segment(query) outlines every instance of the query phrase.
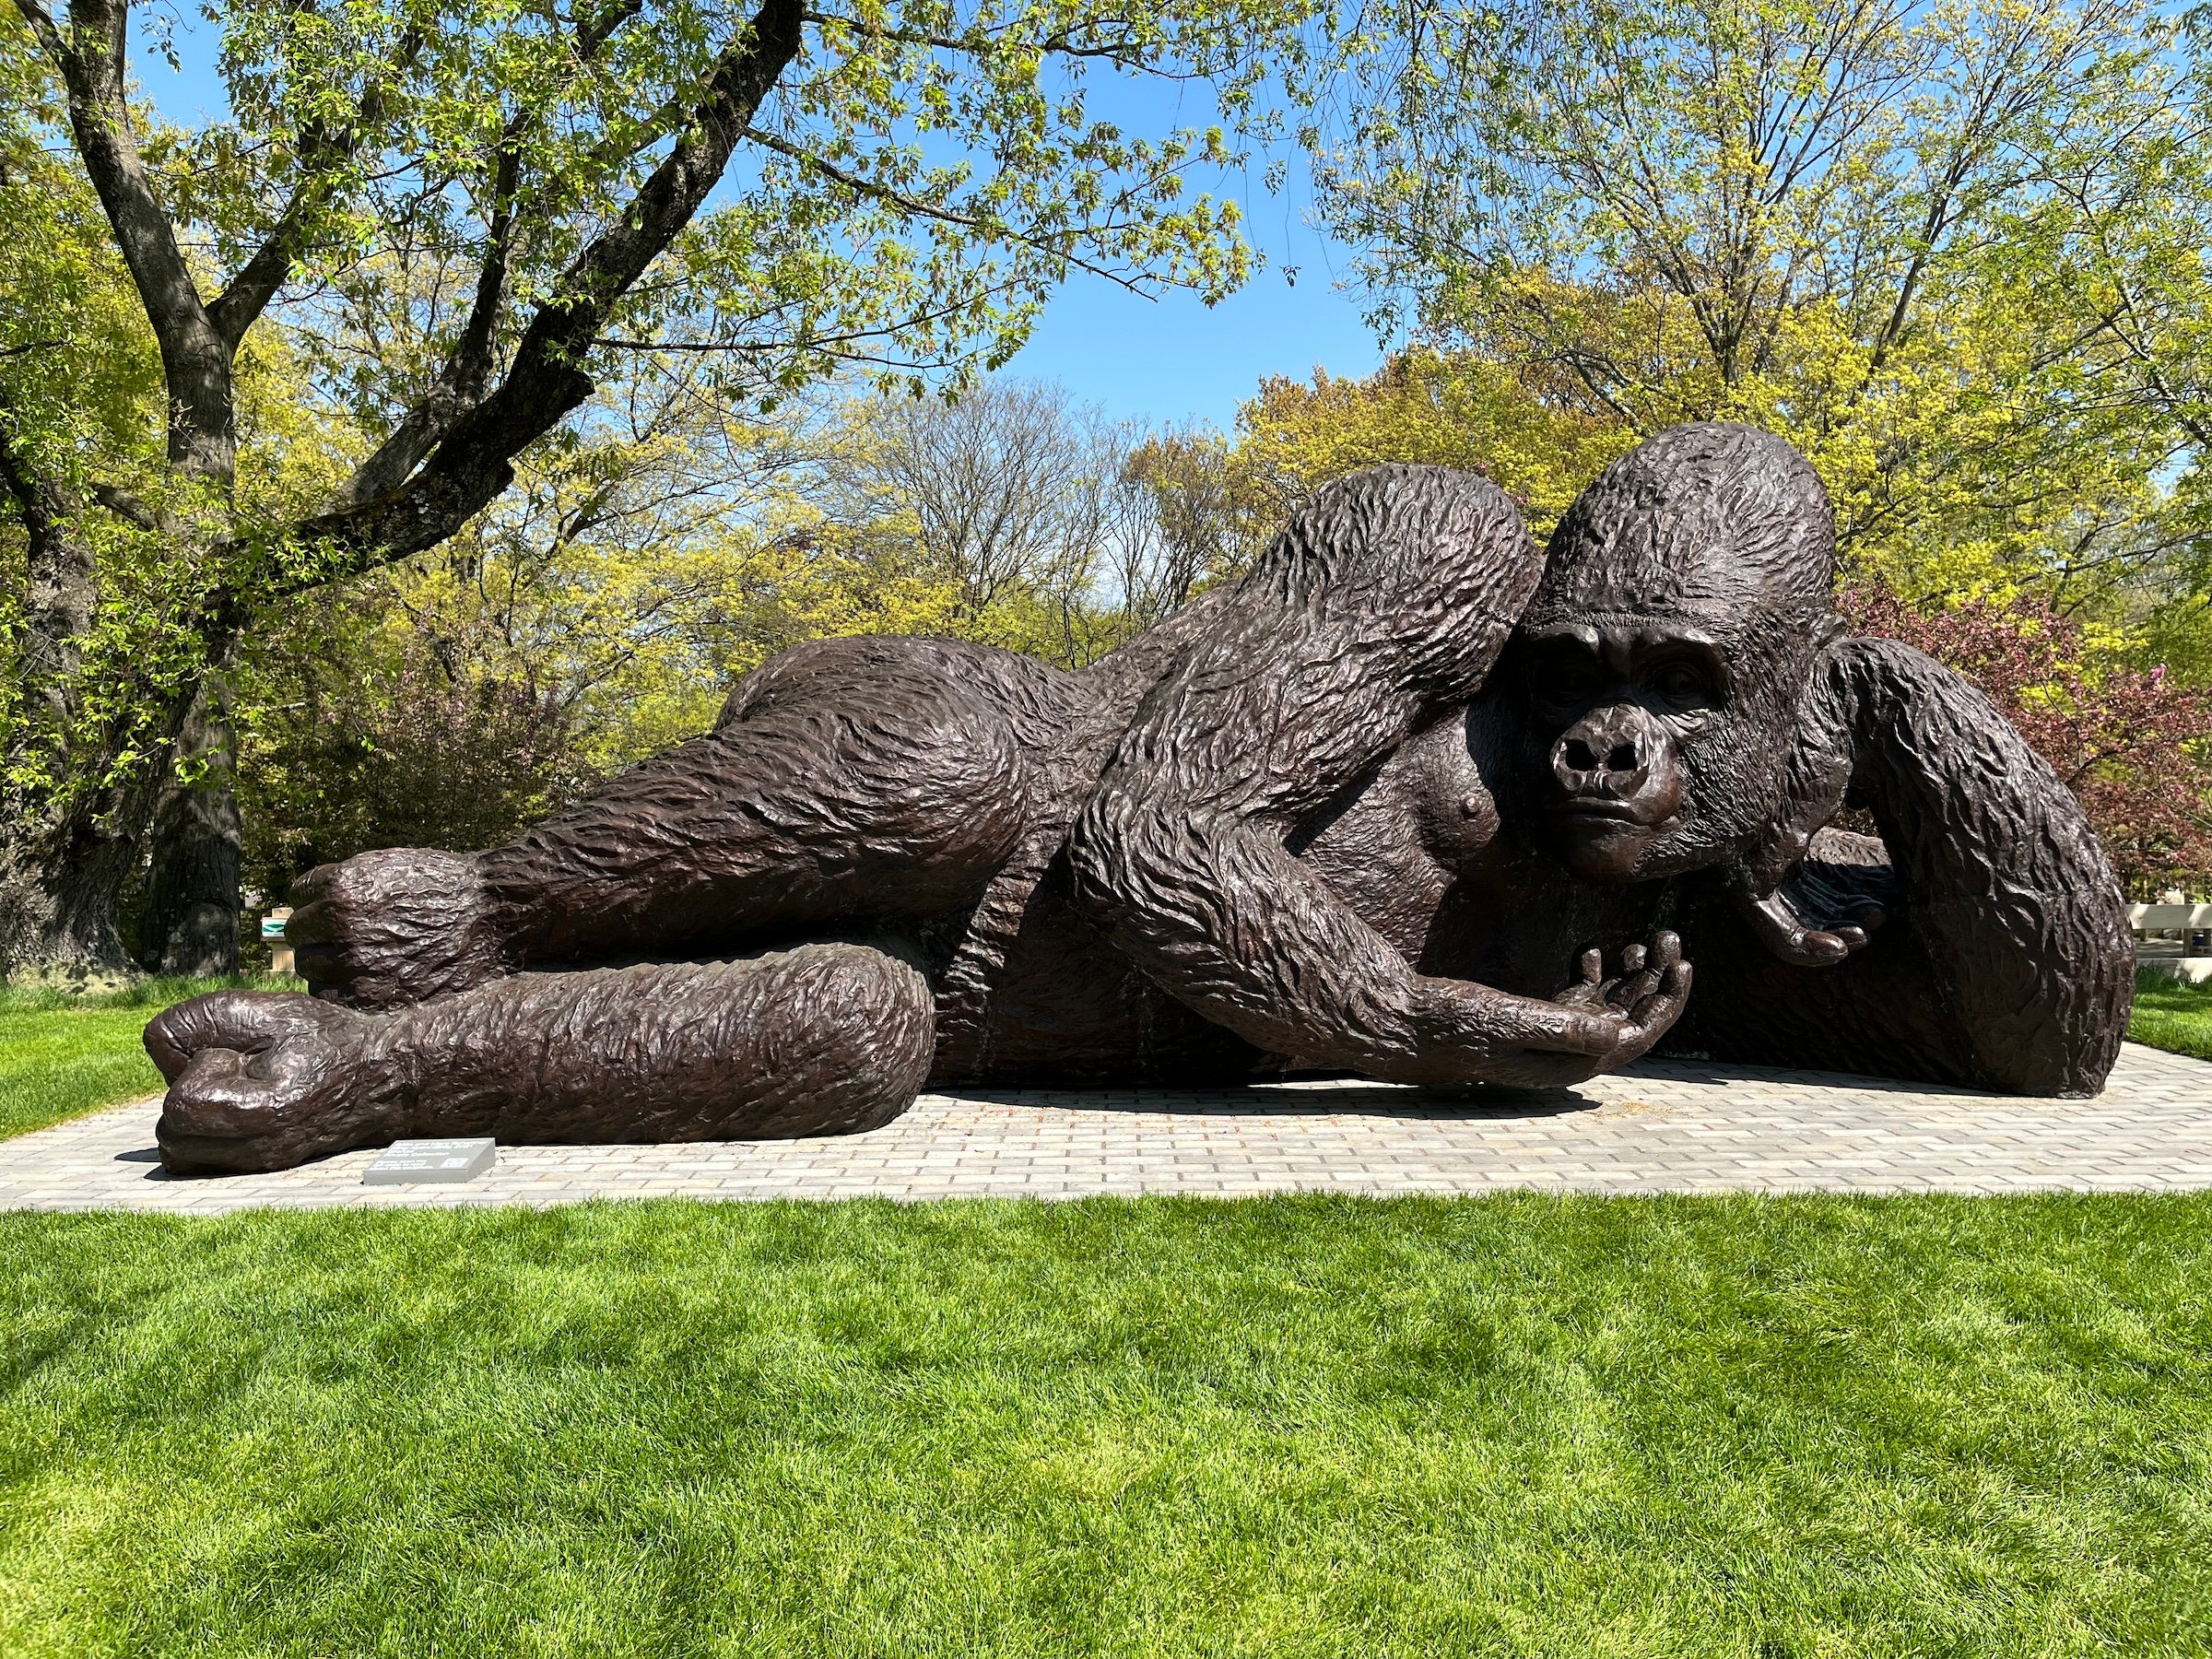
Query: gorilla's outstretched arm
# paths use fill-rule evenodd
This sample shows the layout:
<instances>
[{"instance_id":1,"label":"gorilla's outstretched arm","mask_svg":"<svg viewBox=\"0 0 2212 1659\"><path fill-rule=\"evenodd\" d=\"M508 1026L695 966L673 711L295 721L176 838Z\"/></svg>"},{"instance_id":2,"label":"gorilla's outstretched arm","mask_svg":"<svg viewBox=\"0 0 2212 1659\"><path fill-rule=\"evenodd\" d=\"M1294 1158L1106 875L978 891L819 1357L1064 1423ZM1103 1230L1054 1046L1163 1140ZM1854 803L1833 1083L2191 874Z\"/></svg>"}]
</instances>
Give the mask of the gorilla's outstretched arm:
<instances>
[{"instance_id":1,"label":"gorilla's outstretched arm","mask_svg":"<svg viewBox=\"0 0 2212 1659\"><path fill-rule=\"evenodd\" d=\"M1069 840L1077 896L1116 945L1173 995L1265 1050L1310 1065L1406 1080L1571 1081L1603 1068L1651 1024L1671 1018L1687 971L1670 967L1668 988L1629 1017L1517 997L1468 982L1422 977L1286 848L1300 826L1366 778L1429 714L1475 697L1541 574L1542 559L1504 495L1483 479L1433 468L1392 467L1357 476L1322 493L1234 592L1210 604L1204 629L1145 699Z\"/></svg>"},{"instance_id":2,"label":"gorilla's outstretched arm","mask_svg":"<svg viewBox=\"0 0 2212 1659\"><path fill-rule=\"evenodd\" d=\"M927 1073L934 1044L932 996L922 974L903 959L862 945L808 945L733 961L515 976L377 1017L292 994L230 991L201 997L166 1011L147 1026L145 1044L170 1084L158 1130L164 1162L172 1172L264 1171L403 1135L493 1135L504 1143L779 1138L865 1131L897 1117L912 1101Z\"/></svg>"}]
</instances>

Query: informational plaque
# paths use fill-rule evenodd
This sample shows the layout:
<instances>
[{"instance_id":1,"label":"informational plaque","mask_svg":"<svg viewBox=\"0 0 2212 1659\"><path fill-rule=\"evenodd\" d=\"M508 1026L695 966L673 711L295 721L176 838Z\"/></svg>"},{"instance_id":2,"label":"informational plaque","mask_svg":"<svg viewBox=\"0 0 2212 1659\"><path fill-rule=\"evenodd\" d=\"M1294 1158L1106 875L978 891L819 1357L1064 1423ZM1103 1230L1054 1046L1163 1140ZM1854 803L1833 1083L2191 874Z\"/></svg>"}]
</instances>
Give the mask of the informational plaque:
<instances>
[{"instance_id":1,"label":"informational plaque","mask_svg":"<svg viewBox=\"0 0 2212 1659\"><path fill-rule=\"evenodd\" d=\"M490 1137L397 1140L363 1173L364 1184L442 1183L466 1182L492 1167L496 1159L496 1141Z\"/></svg>"}]
</instances>

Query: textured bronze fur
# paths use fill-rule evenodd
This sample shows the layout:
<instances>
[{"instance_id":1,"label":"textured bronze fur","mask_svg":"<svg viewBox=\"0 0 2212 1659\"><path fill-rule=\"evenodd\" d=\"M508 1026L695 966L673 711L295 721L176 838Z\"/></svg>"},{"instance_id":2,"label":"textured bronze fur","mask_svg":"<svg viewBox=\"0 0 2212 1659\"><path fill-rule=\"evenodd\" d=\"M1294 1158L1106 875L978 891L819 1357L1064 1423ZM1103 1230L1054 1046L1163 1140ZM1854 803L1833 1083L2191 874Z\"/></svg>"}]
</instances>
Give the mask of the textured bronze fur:
<instances>
[{"instance_id":1,"label":"textured bronze fur","mask_svg":"<svg viewBox=\"0 0 2212 1659\"><path fill-rule=\"evenodd\" d=\"M368 853L304 877L289 930L315 996L219 993L156 1018L147 1044L171 1083L159 1137L172 1171L261 1170L403 1135L494 1135L509 1142L790 1136L861 1131L898 1116L925 1084L1191 1084L1328 1070L1419 1083L1572 1084L1653 1048L2053 1095L2095 1092L2116 1055L2131 990L2131 953L2116 882L2068 791L1983 698L1938 665L1895 642L1846 638L1833 612L1830 512L1811 469L1777 440L1742 426L1665 432L1611 467L1567 515L1546 559L1490 483L1438 468L1383 467L1325 488L1252 572L1081 674L980 646L916 639L840 639L797 648L742 681L712 732L635 769L514 843L473 856L406 850ZM1847 804L1870 811L1879 841L1826 828Z\"/></svg>"}]
</instances>

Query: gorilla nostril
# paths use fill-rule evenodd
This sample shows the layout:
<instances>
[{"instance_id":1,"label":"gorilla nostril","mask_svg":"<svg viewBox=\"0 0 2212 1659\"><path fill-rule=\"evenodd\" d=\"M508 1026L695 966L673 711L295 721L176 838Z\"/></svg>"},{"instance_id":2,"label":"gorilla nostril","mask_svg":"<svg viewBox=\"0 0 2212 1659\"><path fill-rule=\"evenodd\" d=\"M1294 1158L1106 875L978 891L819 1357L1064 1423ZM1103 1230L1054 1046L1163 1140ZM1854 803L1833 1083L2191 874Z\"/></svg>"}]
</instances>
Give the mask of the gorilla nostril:
<instances>
[{"instance_id":1,"label":"gorilla nostril","mask_svg":"<svg viewBox=\"0 0 2212 1659\"><path fill-rule=\"evenodd\" d=\"M1568 768L1577 771L1588 771L1595 770L1598 764L1595 754L1586 742L1579 738L1569 738L1562 747L1561 757Z\"/></svg>"},{"instance_id":2,"label":"gorilla nostril","mask_svg":"<svg viewBox=\"0 0 2212 1659\"><path fill-rule=\"evenodd\" d=\"M1630 743L1620 743L1615 745L1607 754L1606 762L1606 770L1616 772L1624 772L1637 770L1641 762L1636 747Z\"/></svg>"}]
</instances>

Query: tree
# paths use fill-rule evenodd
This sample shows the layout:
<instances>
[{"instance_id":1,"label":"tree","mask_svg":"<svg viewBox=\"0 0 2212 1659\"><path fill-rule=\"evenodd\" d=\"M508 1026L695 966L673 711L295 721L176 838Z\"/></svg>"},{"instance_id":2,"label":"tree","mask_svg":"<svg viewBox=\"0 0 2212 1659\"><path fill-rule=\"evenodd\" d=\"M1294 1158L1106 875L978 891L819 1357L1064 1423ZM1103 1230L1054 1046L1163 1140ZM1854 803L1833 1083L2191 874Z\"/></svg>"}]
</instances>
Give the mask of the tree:
<instances>
[{"instance_id":1,"label":"tree","mask_svg":"<svg viewBox=\"0 0 2212 1659\"><path fill-rule=\"evenodd\" d=\"M1417 347L1396 353L1366 379L1332 378L1318 370L1309 383L1270 377L1241 409L1233 460L1240 504L1254 523L1249 534L1264 539L1323 483L1359 468L1389 462L1411 462L1476 470L1492 477L1513 498L1541 539L1576 495L1606 463L1631 446L1637 434L1607 411L1585 409L1547 367Z\"/></svg>"},{"instance_id":2,"label":"tree","mask_svg":"<svg viewBox=\"0 0 2212 1659\"><path fill-rule=\"evenodd\" d=\"M924 629L1027 651L1071 668L1092 660L1181 606L1201 582L1228 569L1205 467L1220 471L1227 451L1218 441L1171 430L1154 435L1075 401L1057 384L994 378L952 399L867 398L849 405L841 435L824 459L822 502L830 518L881 545L906 542L911 571L946 590L942 613Z\"/></svg>"},{"instance_id":3,"label":"tree","mask_svg":"<svg viewBox=\"0 0 2212 1659\"><path fill-rule=\"evenodd\" d=\"M952 400L888 397L859 404L851 412L854 425L830 465L876 515L901 520L928 565L955 586L959 618L971 626L1022 597L1052 604L1087 589L1104 533L1104 496L1120 469L1120 433L1095 409L1075 406L1063 388L1045 382L992 379Z\"/></svg>"},{"instance_id":4,"label":"tree","mask_svg":"<svg viewBox=\"0 0 2212 1659\"><path fill-rule=\"evenodd\" d=\"M1254 555L1230 443L1209 428L1170 429L1141 438L1126 453L1120 473L1121 527L1114 538L1114 591L1125 626L1132 634L1153 627L1183 606L1200 588L1241 573Z\"/></svg>"},{"instance_id":5,"label":"tree","mask_svg":"<svg viewBox=\"0 0 2212 1659\"><path fill-rule=\"evenodd\" d=\"M1971 0L1940 7L1813 0L1641 0L1499 8L1441 0L1402 0L1346 41L1335 127L1317 136L1324 211L1366 253L1362 270L1382 314L1410 317L1432 341L1546 380L1549 391L1635 433L1701 417L1750 418L1791 435L1828 479L1847 554L1917 597L2029 583L2062 607L2154 606L2202 586L2199 375L2212 284L2202 257L2212 199L2206 171L2206 95L2191 24L2134 0Z\"/></svg>"},{"instance_id":6,"label":"tree","mask_svg":"<svg viewBox=\"0 0 2212 1659\"><path fill-rule=\"evenodd\" d=\"M407 638L392 653L319 658L291 685L289 700L265 710L247 733L241 780L243 866L252 889L280 896L305 869L373 847L397 844L469 850L502 841L565 803L593 777L577 740L575 711L554 691L520 678L468 672L418 638Z\"/></svg>"},{"instance_id":7,"label":"tree","mask_svg":"<svg viewBox=\"0 0 2212 1659\"><path fill-rule=\"evenodd\" d=\"M917 378L933 367L1004 360L1052 287L1071 268L1219 295L1245 274L1234 207L1189 190L1187 171L1230 159L1220 130L1138 138L1088 111L1093 71L1211 81L1228 112L1250 116L1262 76L1294 62L1301 15L1293 0L1149 1L1100 17L1068 3L932 0L851 8L766 0L751 12L688 0L349 6L231 0L214 8L234 118L189 135L161 129L129 100L130 0L73 0L65 16L14 0L39 61L10 36L10 75L51 74L61 93L29 104L64 124L160 361L159 452L139 453L127 432L88 462L69 435L76 416L19 355L0 359L1 478L41 595L20 619L29 705L52 705L70 735L11 730L16 797L6 855L18 906L6 961L113 961L112 867L147 841L153 946L163 967L206 971L233 960L239 875L229 688L241 638L287 595L385 567L440 545L501 497L526 452L559 429L589 429L595 387L626 360L703 357L723 398L773 399L845 363ZM134 537L166 579L160 668L141 674L128 732L100 730L80 645L117 600L112 544ZM286 445L256 450L248 392L254 346L281 305L291 359L268 405L292 437L315 428L332 478L279 480Z\"/></svg>"}]
</instances>

